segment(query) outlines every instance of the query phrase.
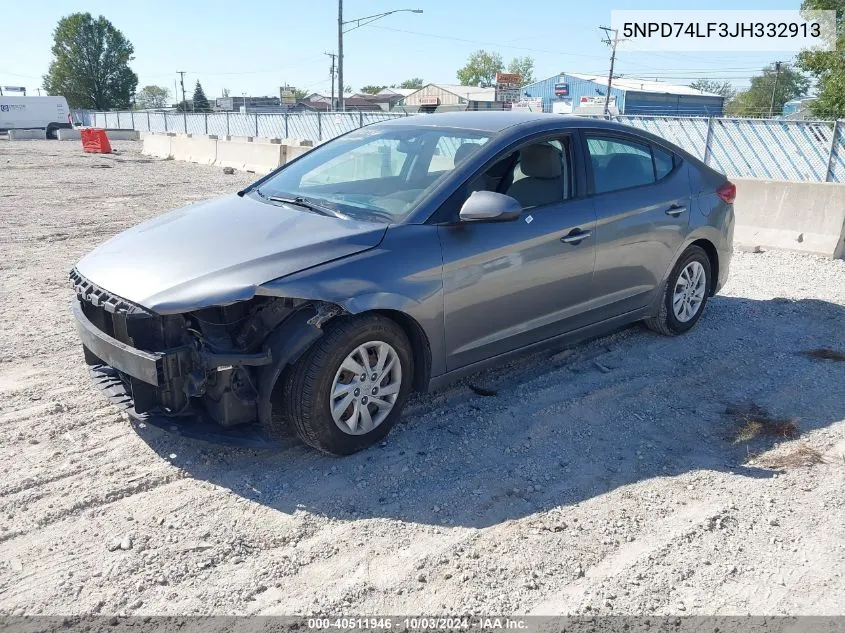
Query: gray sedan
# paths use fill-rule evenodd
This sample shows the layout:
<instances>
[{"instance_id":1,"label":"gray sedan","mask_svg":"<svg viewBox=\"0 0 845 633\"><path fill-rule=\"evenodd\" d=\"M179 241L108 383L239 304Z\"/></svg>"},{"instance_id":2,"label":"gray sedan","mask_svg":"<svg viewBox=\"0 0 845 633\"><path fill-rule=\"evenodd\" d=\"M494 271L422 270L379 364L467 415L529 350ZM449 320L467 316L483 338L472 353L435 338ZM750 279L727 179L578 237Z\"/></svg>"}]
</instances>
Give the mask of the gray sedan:
<instances>
[{"instance_id":1,"label":"gray sedan","mask_svg":"<svg viewBox=\"0 0 845 633\"><path fill-rule=\"evenodd\" d=\"M656 136L611 122L553 115L481 112L428 115L397 119L362 128L317 147L238 193L169 212L116 236L84 257L70 273L77 297L73 310L85 357L106 393L128 405L131 415L185 434L241 440L294 433L306 443L331 454L350 454L382 439L396 422L412 390L428 391L511 357L547 346L562 346L639 320L666 336L683 333L697 324L707 301L727 279L732 247L735 185L692 155Z\"/></svg>"}]
</instances>

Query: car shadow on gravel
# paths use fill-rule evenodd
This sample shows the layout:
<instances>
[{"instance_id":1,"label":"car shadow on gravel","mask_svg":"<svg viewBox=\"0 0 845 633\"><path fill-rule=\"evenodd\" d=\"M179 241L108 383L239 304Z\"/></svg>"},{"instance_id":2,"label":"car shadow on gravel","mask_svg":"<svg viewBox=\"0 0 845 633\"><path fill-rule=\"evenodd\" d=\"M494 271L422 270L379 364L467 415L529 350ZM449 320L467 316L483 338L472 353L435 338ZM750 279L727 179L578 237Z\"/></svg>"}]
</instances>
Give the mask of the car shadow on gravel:
<instances>
[{"instance_id":1,"label":"car shadow on gravel","mask_svg":"<svg viewBox=\"0 0 845 633\"><path fill-rule=\"evenodd\" d=\"M193 477L227 488L243 497L289 515L299 509L337 519L387 518L434 525L484 527L558 507L572 505L627 485L699 471L719 471L740 477L769 478L775 471L745 466L750 448L735 441L735 421L725 414L727 408L750 401L775 415L794 419L802 434L845 420L845 364L808 358L803 351L823 347L845 350L845 307L820 300L759 300L720 296L712 299L697 327L682 337L661 337L638 325L574 347L571 352L545 352L477 375L440 393L414 396L402 420L384 444L346 458L333 458L291 441L277 452L220 447L179 438L148 427L137 431L157 453ZM479 396L468 385L481 386L495 396ZM766 438L766 449L781 439Z\"/></svg>"}]
</instances>

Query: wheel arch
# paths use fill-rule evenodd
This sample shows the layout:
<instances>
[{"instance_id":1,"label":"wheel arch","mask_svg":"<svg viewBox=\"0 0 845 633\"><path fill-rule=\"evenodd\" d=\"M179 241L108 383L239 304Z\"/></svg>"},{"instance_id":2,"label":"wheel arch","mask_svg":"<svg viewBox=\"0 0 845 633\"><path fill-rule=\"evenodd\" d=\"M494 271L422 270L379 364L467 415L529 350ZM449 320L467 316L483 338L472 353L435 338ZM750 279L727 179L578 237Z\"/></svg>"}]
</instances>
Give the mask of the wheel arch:
<instances>
[{"instance_id":1,"label":"wheel arch","mask_svg":"<svg viewBox=\"0 0 845 633\"><path fill-rule=\"evenodd\" d=\"M681 253L685 252L690 246L698 246L707 254L711 269L708 292L709 296L715 295L719 277L719 259L718 252L714 244L709 240L705 238L698 238L686 246Z\"/></svg>"},{"instance_id":2,"label":"wheel arch","mask_svg":"<svg viewBox=\"0 0 845 633\"><path fill-rule=\"evenodd\" d=\"M397 306L406 305L409 299L392 295L382 296L359 297L345 301L332 301L310 300L276 327L266 340L266 344L273 352L273 363L262 368L259 373L259 403L258 418L263 423L269 423L278 393L278 388L288 369L293 364L323 336L322 326L329 321L351 315L358 316L369 314L377 314L392 321L402 329L410 341L414 368L412 387L414 391L427 391L431 373L432 353L429 338L421 324L412 316Z\"/></svg>"},{"instance_id":3,"label":"wheel arch","mask_svg":"<svg viewBox=\"0 0 845 633\"><path fill-rule=\"evenodd\" d=\"M411 344L412 354L414 365L414 370L412 387L414 391L427 392L431 369L431 347L427 336L423 328L413 317L399 310L393 309L375 309L367 312L370 312L381 315L395 322L405 333Z\"/></svg>"}]
</instances>

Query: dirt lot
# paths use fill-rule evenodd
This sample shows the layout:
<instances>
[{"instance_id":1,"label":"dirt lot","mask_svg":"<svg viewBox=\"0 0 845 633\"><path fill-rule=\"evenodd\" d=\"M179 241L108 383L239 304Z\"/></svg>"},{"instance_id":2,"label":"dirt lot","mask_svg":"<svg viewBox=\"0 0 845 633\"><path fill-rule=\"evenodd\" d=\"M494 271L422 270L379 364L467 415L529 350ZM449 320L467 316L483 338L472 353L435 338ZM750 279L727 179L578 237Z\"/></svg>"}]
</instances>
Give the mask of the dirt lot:
<instances>
[{"instance_id":1,"label":"dirt lot","mask_svg":"<svg viewBox=\"0 0 845 633\"><path fill-rule=\"evenodd\" d=\"M0 332L0 505L0 613L274 614L465 613L844 614L845 585L845 362L807 357L803 352L823 347L845 352L845 263L783 253L736 253L729 285L710 303L696 330L681 338L664 338L637 326L562 353L539 355L471 378L440 394L416 396L386 444L347 459L329 458L296 444L272 453L191 443L148 428L135 428L90 385L68 312L67 271L84 253L116 232L172 207L235 190L253 178L247 174L224 175L218 168L144 159L138 143L114 143L120 153L105 157L83 155L77 143L0 141L0 298L4 319ZM479 396L469 385L497 392Z\"/></svg>"}]
</instances>

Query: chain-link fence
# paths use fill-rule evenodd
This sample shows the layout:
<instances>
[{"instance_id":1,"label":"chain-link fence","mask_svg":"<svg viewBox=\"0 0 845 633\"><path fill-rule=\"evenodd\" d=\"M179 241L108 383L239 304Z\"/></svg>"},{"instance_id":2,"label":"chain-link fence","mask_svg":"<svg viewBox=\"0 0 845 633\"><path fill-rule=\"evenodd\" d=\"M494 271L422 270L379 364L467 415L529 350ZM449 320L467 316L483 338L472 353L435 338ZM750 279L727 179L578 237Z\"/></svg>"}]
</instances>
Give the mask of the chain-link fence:
<instances>
[{"instance_id":1,"label":"chain-link fence","mask_svg":"<svg viewBox=\"0 0 845 633\"><path fill-rule=\"evenodd\" d=\"M729 176L779 180L845 183L845 121L792 121L788 120L636 116L619 115L610 119L651 132L683 148ZM407 115L403 113L373 112L285 113L238 113L230 112L198 113L133 111L129 112L97 112L90 115L91 125L107 128L128 128L142 131L278 138L309 140L319 143L370 123Z\"/></svg>"},{"instance_id":2,"label":"chain-link fence","mask_svg":"<svg viewBox=\"0 0 845 633\"><path fill-rule=\"evenodd\" d=\"M407 115L403 113L373 112L285 113L244 113L226 112L204 113L131 111L127 112L98 112L93 114L92 124L97 127L109 128L134 129L141 131L199 134L210 134L220 136L246 136L266 138L292 138L320 142L332 139L344 133L378 121Z\"/></svg>"},{"instance_id":3,"label":"chain-link fence","mask_svg":"<svg viewBox=\"0 0 845 633\"><path fill-rule=\"evenodd\" d=\"M845 183L845 121L801 121L735 118L697 118L614 116L613 120L654 133L683 148L715 168L730 176L778 180Z\"/></svg>"}]
</instances>

